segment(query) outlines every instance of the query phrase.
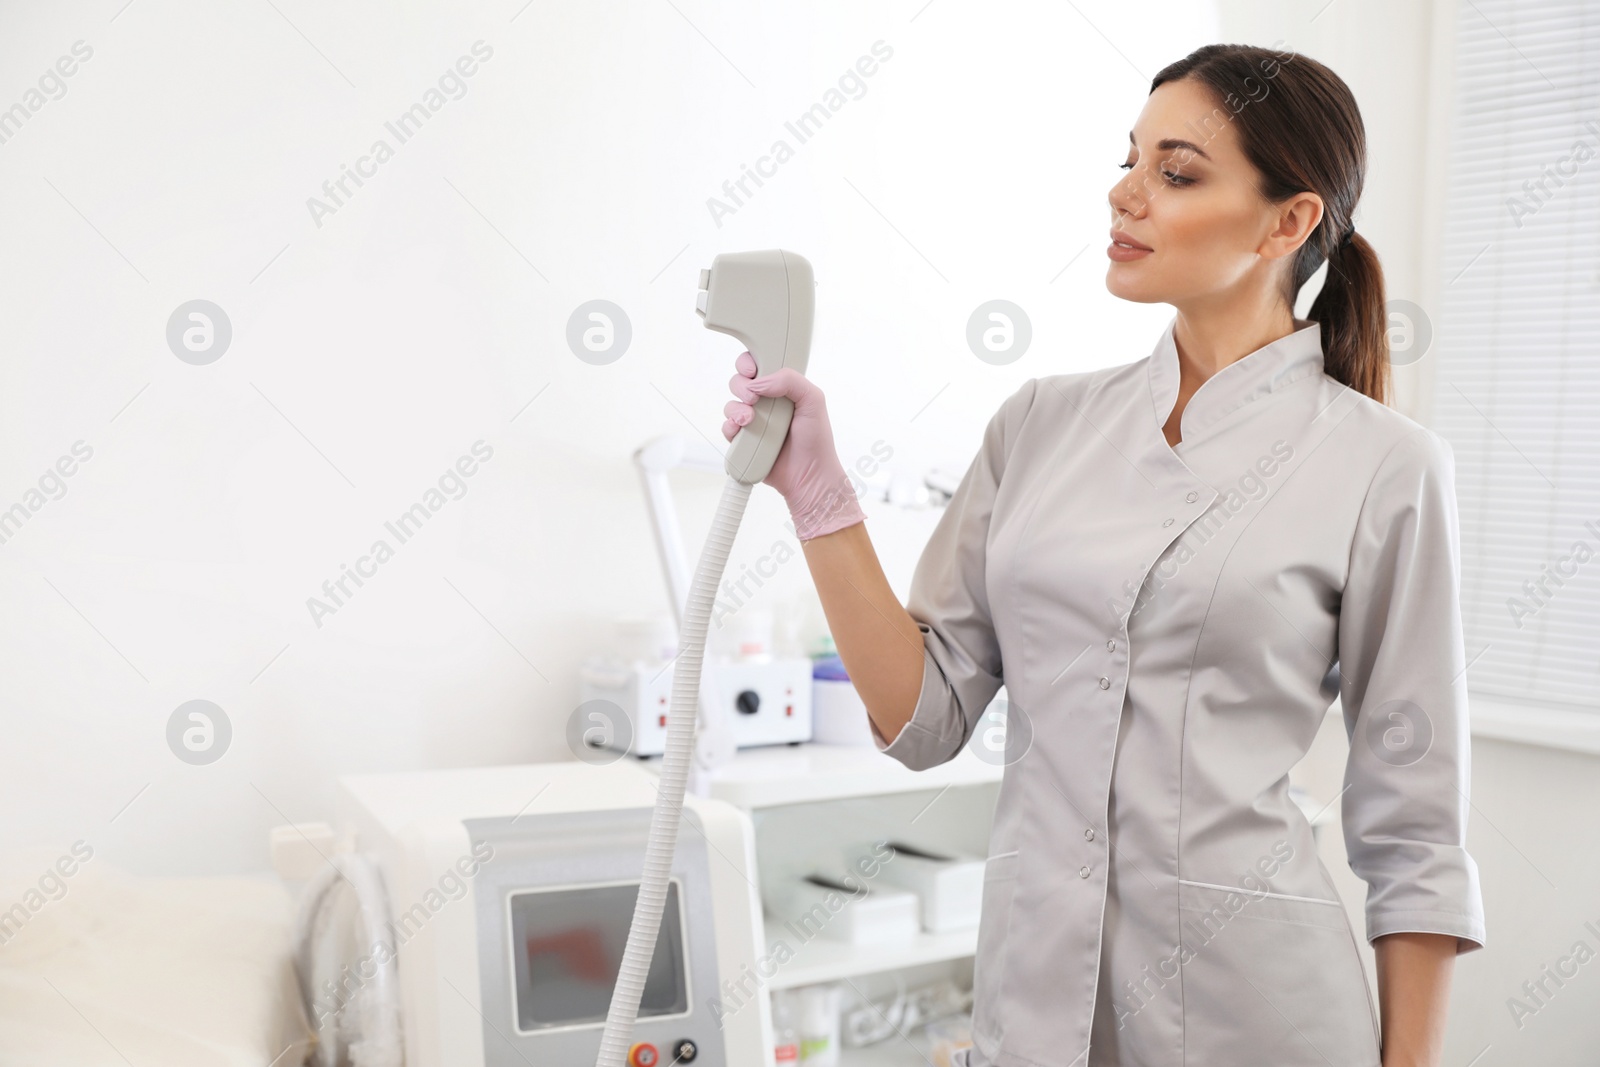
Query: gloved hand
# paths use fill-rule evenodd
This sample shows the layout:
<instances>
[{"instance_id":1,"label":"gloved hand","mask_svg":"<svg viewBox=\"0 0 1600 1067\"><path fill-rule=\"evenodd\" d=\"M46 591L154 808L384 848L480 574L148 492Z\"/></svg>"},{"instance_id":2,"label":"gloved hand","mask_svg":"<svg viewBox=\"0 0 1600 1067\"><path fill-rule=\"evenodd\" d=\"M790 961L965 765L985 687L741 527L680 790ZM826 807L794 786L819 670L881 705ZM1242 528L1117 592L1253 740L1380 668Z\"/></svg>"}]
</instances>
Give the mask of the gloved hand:
<instances>
[{"instance_id":1,"label":"gloved hand","mask_svg":"<svg viewBox=\"0 0 1600 1067\"><path fill-rule=\"evenodd\" d=\"M738 399L727 402L722 433L729 441L752 419L754 402L762 396L789 397L796 405L788 434L765 481L785 498L801 542L865 521L854 487L838 459L821 389L793 369L782 369L769 376L757 377L755 359L747 350L736 359L737 372L730 380L730 389Z\"/></svg>"}]
</instances>

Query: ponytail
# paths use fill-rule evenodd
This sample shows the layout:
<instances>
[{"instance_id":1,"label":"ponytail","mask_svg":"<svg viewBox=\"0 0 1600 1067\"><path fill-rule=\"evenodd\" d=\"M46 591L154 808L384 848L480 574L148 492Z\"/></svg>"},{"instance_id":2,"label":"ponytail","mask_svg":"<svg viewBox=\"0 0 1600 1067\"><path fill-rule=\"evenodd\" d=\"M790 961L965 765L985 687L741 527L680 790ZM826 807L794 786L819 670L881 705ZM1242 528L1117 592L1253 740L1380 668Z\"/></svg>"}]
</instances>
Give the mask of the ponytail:
<instances>
[{"instance_id":1,"label":"ponytail","mask_svg":"<svg viewBox=\"0 0 1600 1067\"><path fill-rule=\"evenodd\" d=\"M1319 322L1324 355L1324 370L1332 378L1384 404L1390 403L1391 385L1388 322L1383 271L1376 252L1364 238L1352 229L1348 241L1335 241L1327 256L1328 270L1322 287L1306 317ZM1298 256L1311 252L1320 259L1323 251L1312 249L1310 240L1299 250ZM1318 231L1327 228L1326 215Z\"/></svg>"}]
</instances>

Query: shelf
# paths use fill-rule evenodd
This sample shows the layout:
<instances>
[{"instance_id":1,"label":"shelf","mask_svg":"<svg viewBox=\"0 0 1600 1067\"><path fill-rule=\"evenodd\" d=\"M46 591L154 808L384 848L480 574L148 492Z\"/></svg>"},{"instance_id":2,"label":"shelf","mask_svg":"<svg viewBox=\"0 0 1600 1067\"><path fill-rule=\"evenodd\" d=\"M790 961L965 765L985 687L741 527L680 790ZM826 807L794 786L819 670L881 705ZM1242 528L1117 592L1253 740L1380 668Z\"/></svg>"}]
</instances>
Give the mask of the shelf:
<instances>
[{"instance_id":1,"label":"shelf","mask_svg":"<svg viewBox=\"0 0 1600 1067\"><path fill-rule=\"evenodd\" d=\"M1000 782L1004 768L986 763L965 748L952 761L916 772L872 747L806 743L798 746L778 745L744 749L712 775L712 796L748 810L781 805L935 789L951 786ZM662 759L654 758L639 762L644 769L659 775Z\"/></svg>"},{"instance_id":2,"label":"shelf","mask_svg":"<svg viewBox=\"0 0 1600 1067\"><path fill-rule=\"evenodd\" d=\"M763 916L766 929L764 942L769 946L780 937L794 949L795 955L781 966L768 982L770 988L791 988L845 978L972 956L976 951L977 928L942 934L920 933L909 941L888 944L856 945L819 935L804 942L782 927L780 919L768 913Z\"/></svg>"}]
</instances>

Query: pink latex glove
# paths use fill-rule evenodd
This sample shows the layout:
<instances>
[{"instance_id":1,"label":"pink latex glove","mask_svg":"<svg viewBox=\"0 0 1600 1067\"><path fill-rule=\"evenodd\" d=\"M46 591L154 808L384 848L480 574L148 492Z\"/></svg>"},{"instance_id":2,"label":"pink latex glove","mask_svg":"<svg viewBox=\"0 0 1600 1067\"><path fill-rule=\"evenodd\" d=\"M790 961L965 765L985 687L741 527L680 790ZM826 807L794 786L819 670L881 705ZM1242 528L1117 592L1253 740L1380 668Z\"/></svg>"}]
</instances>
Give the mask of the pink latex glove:
<instances>
[{"instance_id":1,"label":"pink latex glove","mask_svg":"<svg viewBox=\"0 0 1600 1067\"><path fill-rule=\"evenodd\" d=\"M796 405L788 434L764 483L778 490L787 503L800 541L806 541L866 520L853 485L838 459L821 389L793 369L782 369L771 375L757 378L755 358L747 350L736 359L737 372L730 380L730 389L738 399L726 403L723 436L730 441L752 419L754 402L762 396L789 397Z\"/></svg>"}]
</instances>

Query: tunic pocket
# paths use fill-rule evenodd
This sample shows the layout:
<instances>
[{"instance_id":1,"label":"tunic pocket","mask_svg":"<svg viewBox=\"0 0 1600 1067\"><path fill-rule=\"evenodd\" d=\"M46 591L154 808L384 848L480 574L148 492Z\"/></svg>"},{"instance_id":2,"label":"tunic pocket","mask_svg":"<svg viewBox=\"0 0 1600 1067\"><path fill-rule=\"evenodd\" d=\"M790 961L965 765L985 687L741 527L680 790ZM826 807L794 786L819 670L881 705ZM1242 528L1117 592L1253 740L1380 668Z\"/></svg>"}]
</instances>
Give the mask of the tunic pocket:
<instances>
[{"instance_id":1,"label":"tunic pocket","mask_svg":"<svg viewBox=\"0 0 1600 1067\"><path fill-rule=\"evenodd\" d=\"M981 1033L989 1045L997 1048L1004 1036L1005 1028L1000 1013L1003 996L1007 938L1013 895L1016 882L1018 852L1013 850L988 857L985 866L980 918L974 962L973 987L974 998L972 1026L975 1033Z\"/></svg>"},{"instance_id":2,"label":"tunic pocket","mask_svg":"<svg viewBox=\"0 0 1600 1067\"><path fill-rule=\"evenodd\" d=\"M1186 1063L1201 1065L1229 1063L1270 1063L1278 1067L1380 1067L1377 1020L1352 932L1341 902L1268 893L1179 881L1181 962Z\"/></svg>"}]
</instances>

